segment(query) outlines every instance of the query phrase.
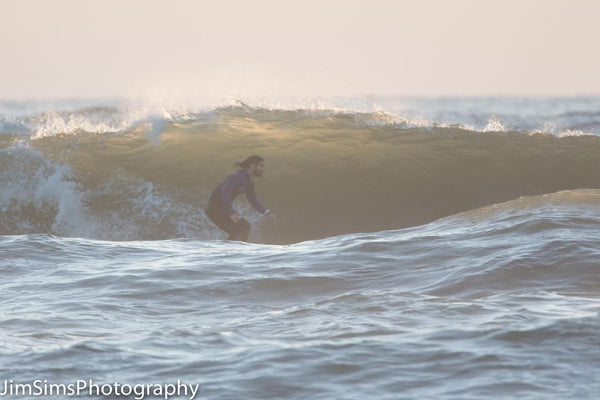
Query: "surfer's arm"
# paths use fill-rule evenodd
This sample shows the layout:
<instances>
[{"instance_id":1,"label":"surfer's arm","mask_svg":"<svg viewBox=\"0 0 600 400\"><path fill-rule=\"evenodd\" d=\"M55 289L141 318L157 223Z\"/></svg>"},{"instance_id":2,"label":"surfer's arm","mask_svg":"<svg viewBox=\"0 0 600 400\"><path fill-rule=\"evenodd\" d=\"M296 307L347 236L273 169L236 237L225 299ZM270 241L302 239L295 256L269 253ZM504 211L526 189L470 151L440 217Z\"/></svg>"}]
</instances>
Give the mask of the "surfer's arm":
<instances>
[{"instance_id":1,"label":"surfer's arm","mask_svg":"<svg viewBox=\"0 0 600 400\"><path fill-rule=\"evenodd\" d=\"M246 191L246 196L251 205L255 208L255 210L262 214L267 214L268 216L269 211L261 204L256 195L255 189L253 184L252 183Z\"/></svg>"}]
</instances>

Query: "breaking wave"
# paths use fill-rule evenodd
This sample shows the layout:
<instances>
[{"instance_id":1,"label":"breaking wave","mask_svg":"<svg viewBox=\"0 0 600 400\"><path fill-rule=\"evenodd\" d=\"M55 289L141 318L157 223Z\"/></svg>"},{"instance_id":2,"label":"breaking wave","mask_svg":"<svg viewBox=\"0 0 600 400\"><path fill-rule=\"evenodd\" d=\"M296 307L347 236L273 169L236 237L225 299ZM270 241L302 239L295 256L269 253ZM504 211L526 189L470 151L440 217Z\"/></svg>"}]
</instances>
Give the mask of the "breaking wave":
<instances>
[{"instance_id":1,"label":"breaking wave","mask_svg":"<svg viewBox=\"0 0 600 400\"><path fill-rule=\"evenodd\" d=\"M197 112L135 112L116 107L92 107L81 110L37 113L26 117L5 117L0 127L0 235L40 233L114 240L159 239L182 237L213 239L224 237L205 217L202 210L212 189L233 169L233 164L251 154L260 154L266 159L266 173L255 183L261 201L281 217L277 223L266 222L243 201L237 205L255 227L250 240L271 243L289 243L348 233L378 231L423 224L453 214L526 196L541 195L560 191L600 187L600 178L596 170L600 159L600 137L582 134L558 135L507 130L499 120L490 120L483 131L459 125L451 126L416 124L383 112L359 112L325 109L274 110L238 105Z\"/></svg>"}]
</instances>

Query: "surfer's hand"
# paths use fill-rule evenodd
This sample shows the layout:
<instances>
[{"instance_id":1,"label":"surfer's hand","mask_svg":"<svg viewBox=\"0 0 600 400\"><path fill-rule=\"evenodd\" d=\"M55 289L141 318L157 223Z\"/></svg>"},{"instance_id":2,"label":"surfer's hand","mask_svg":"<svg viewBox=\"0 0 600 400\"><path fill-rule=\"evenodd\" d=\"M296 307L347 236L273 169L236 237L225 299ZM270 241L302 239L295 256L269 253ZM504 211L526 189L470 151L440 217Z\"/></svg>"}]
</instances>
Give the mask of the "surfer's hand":
<instances>
[{"instance_id":1,"label":"surfer's hand","mask_svg":"<svg viewBox=\"0 0 600 400\"><path fill-rule=\"evenodd\" d=\"M236 213L232 213L230 216L231 220L235 223L238 223L240 220L240 216Z\"/></svg>"},{"instance_id":2,"label":"surfer's hand","mask_svg":"<svg viewBox=\"0 0 600 400\"><path fill-rule=\"evenodd\" d=\"M278 218L276 214L272 213L269 213L267 217L272 221L277 221Z\"/></svg>"}]
</instances>

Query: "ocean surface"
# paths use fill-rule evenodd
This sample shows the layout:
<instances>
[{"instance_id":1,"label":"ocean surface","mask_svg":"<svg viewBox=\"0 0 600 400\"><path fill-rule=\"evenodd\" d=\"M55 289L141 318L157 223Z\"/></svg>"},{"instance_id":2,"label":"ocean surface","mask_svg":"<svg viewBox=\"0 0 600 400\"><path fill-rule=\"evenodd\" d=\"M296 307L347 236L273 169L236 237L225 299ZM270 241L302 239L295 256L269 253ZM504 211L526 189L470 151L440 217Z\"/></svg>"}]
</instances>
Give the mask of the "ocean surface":
<instances>
[{"instance_id":1,"label":"ocean surface","mask_svg":"<svg viewBox=\"0 0 600 400\"><path fill-rule=\"evenodd\" d=\"M153 398L192 398L191 393L166 393L179 382L197 386L196 399L600 399L600 98L364 98L309 100L232 100L217 104L143 102L118 99L78 100L0 101L0 345L0 398L152 398L133 392L142 384L157 388ZM234 164L252 154L265 157L265 175L255 181L259 199L280 217L273 222L256 213L240 195L234 206L253 225L249 243L231 242L202 213L212 189L235 169ZM106 392L70 394L65 386L92 380Z\"/></svg>"}]
</instances>

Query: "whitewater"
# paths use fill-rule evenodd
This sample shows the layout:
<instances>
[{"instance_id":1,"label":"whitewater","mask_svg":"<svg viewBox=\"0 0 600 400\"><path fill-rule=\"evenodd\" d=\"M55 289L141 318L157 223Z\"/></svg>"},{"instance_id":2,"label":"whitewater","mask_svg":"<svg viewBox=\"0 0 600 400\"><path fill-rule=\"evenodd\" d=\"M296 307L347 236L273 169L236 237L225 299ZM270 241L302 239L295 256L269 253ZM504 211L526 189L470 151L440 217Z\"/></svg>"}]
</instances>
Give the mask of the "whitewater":
<instances>
[{"instance_id":1,"label":"whitewater","mask_svg":"<svg viewBox=\"0 0 600 400\"><path fill-rule=\"evenodd\" d=\"M38 380L62 384L92 380L99 384L164 385L180 382L199 388L196 399L246 399L583 398L598 398L600 251L600 97L575 98L360 98L311 101L237 100L210 105L149 103L119 100L0 101L0 327L0 395L6 381L27 384ZM234 164L255 153L265 158L265 174L254 183L261 202L278 214L276 223L260 216L241 198L234 205L252 225L250 243L230 242L202 213L212 189L235 169ZM86 398L115 398L112 392Z\"/></svg>"}]
</instances>

